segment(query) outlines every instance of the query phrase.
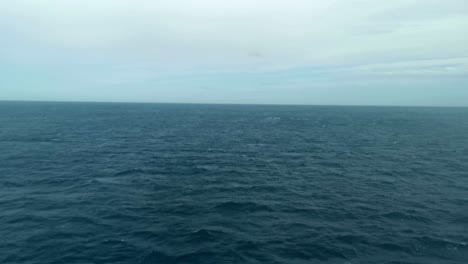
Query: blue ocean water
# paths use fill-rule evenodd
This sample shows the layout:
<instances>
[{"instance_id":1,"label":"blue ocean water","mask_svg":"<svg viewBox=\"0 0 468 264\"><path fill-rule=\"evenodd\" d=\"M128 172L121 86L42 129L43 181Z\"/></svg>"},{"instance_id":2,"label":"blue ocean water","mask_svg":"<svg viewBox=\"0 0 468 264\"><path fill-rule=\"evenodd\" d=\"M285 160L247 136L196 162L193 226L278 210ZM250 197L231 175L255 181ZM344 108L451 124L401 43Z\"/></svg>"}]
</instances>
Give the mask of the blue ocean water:
<instances>
[{"instance_id":1,"label":"blue ocean water","mask_svg":"<svg viewBox=\"0 0 468 264\"><path fill-rule=\"evenodd\" d=\"M143 104L0 102L0 263L280 263L331 263L350 264L373 263L468 263L468 108L348 107Z\"/></svg>"}]
</instances>

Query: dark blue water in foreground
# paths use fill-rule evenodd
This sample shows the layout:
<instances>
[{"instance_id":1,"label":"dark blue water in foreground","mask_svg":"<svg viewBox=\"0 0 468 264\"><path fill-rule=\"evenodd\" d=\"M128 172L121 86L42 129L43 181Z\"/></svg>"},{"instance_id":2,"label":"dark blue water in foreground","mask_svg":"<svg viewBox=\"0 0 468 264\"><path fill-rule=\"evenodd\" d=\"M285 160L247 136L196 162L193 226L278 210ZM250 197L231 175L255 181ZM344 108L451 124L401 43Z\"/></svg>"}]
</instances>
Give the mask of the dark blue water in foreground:
<instances>
[{"instance_id":1,"label":"dark blue water in foreground","mask_svg":"<svg viewBox=\"0 0 468 264\"><path fill-rule=\"evenodd\" d=\"M468 108L317 107L307 106L247 106L135 104L50 103L0 102L0 263L313 263L359 264L364 263L468 263Z\"/></svg>"}]
</instances>

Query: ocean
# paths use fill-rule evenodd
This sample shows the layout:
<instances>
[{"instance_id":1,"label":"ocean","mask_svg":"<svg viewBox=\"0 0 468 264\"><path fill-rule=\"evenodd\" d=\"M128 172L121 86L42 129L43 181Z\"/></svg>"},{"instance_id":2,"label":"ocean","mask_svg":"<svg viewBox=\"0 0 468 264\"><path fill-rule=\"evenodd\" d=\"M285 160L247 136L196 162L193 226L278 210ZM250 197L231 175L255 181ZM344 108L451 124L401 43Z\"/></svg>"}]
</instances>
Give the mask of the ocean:
<instances>
[{"instance_id":1,"label":"ocean","mask_svg":"<svg viewBox=\"0 0 468 264\"><path fill-rule=\"evenodd\" d=\"M0 102L0 264L71 263L309 263L364 264L379 263L468 264L468 108L304 106L161 104L27 102Z\"/></svg>"}]
</instances>

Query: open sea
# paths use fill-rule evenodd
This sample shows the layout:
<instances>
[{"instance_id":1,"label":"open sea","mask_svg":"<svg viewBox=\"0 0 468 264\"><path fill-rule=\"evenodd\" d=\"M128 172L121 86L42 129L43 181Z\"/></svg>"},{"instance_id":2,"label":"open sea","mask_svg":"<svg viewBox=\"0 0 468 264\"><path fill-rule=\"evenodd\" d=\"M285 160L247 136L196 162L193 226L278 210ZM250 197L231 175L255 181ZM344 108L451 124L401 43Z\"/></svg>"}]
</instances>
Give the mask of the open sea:
<instances>
[{"instance_id":1,"label":"open sea","mask_svg":"<svg viewBox=\"0 0 468 264\"><path fill-rule=\"evenodd\" d=\"M0 102L0 264L13 264L176 263L293 263L372 264L377 263L468 264L468 108L295 106L83 103L19 102Z\"/></svg>"}]
</instances>

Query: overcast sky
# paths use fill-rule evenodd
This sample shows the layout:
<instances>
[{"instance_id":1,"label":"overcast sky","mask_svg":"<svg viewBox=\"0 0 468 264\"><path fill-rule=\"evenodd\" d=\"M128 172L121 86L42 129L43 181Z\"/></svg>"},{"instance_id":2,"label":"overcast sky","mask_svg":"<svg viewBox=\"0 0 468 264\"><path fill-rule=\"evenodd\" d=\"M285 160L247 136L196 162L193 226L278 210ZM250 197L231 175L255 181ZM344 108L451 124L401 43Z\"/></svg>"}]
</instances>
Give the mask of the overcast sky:
<instances>
[{"instance_id":1,"label":"overcast sky","mask_svg":"<svg viewBox=\"0 0 468 264\"><path fill-rule=\"evenodd\" d=\"M135 102L250 103L299 104L395 105L427 105L468 106L468 0L196 0L0 0L0 100L128 101Z\"/></svg>"}]
</instances>

